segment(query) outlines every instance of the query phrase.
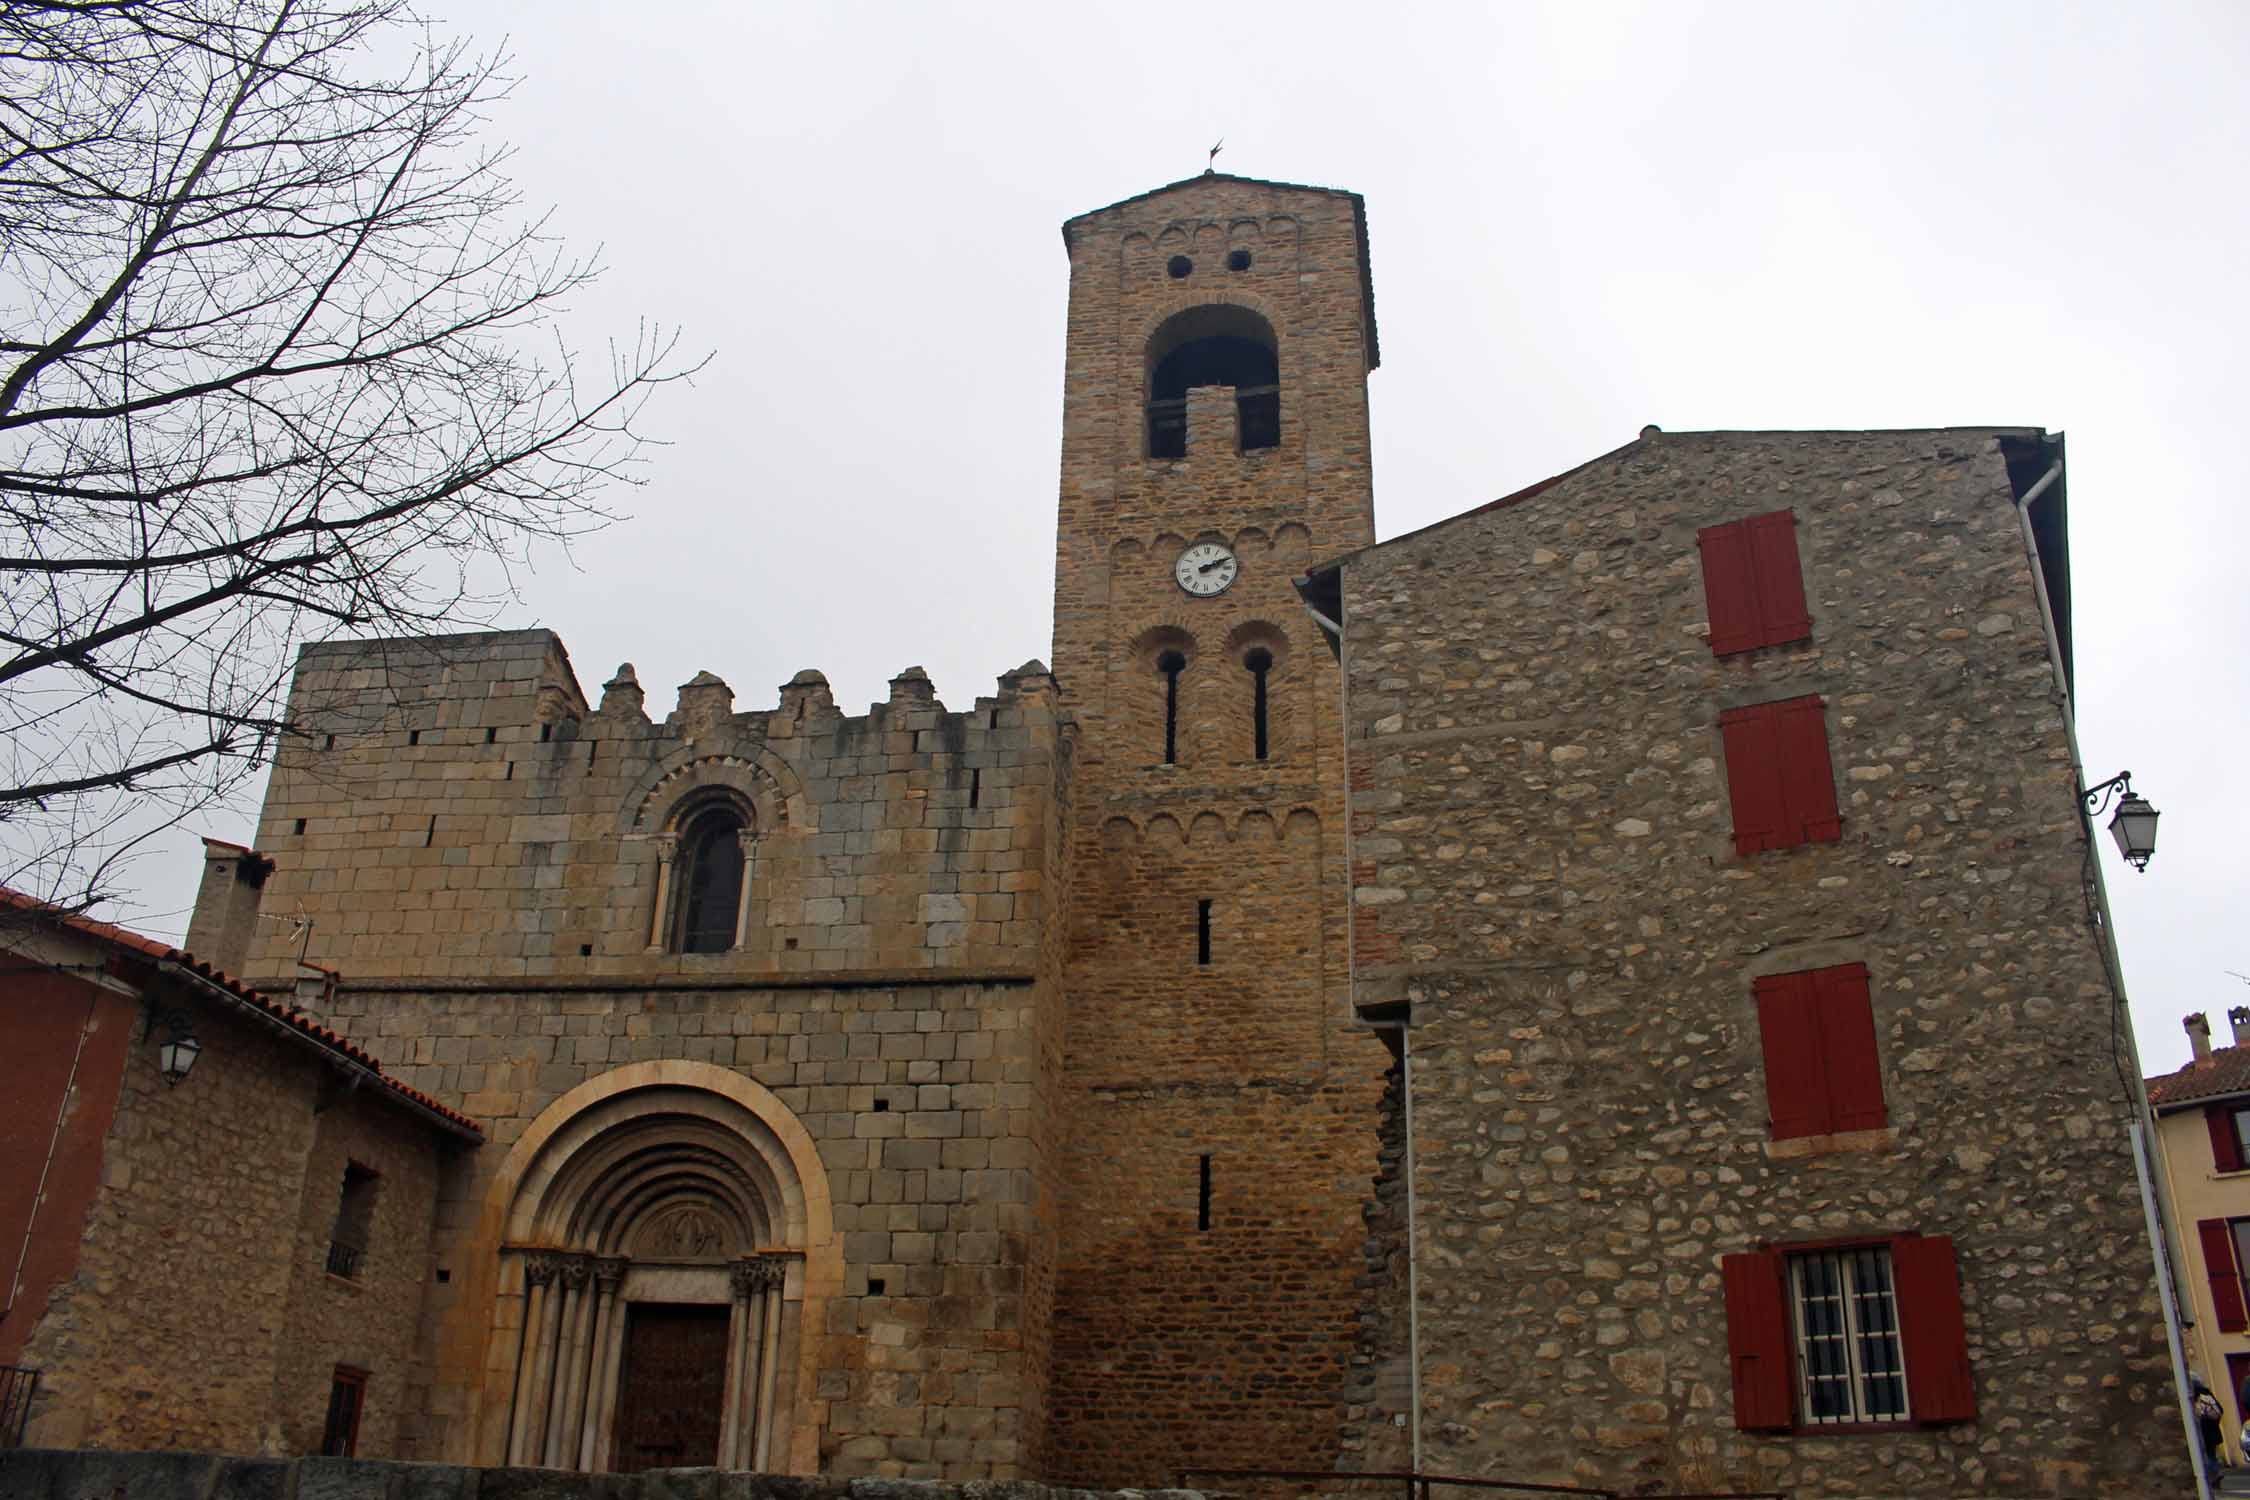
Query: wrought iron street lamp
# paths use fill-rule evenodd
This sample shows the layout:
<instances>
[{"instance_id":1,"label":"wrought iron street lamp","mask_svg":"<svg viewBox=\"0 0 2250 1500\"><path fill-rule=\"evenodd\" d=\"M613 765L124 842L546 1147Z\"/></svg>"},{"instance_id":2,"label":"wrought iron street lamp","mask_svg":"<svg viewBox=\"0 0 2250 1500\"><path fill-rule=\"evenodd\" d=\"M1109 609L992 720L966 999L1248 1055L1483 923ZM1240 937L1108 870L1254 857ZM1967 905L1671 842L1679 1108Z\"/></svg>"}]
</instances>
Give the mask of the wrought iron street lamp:
<instances>
[{"instance_id":1,"label":"wrought iron street lamp","mask_svg":"<svg viewBox=\"0 0 2250 1500\"><path fill-rule=\"evenodd\" d=\"M200 1054L201 1046L184 1015L177 1011L168 1011L156 1019L166 1030L166 1039L159 1045L158 1058L161 1074L168 1085L176 1086L188 1076Z\"/></svg>"},{"instance_id":2,"label":"wrought iron street lamp","mask_svg":"<svg viewBox=\"0 0 2250 1500\"><path fill-rule=\"evenodd\" d=\"M2082 791L2082 801L2088 817L2098 816L2115 798L2118 807L2108 827L2125 859L2137 872L2144 872L2154 852L2159 811L2131 788L2129 770Z\"/></svg>"}]
</instances>

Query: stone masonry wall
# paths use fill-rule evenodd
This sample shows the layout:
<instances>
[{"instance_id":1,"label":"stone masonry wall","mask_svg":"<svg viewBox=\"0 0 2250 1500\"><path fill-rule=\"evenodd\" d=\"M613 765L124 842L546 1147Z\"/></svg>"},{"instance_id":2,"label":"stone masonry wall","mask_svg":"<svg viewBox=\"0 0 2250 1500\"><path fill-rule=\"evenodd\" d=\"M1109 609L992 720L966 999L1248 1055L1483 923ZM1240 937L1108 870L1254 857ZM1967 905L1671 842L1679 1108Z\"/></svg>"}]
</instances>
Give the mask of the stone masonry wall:
<instances>
[{"instance_id":1,"label":"stone masonry wall","mask_svg":"<svg viewBox=\"0 0 2250 1500\"><path fill-rule=\"evenodd\" d=\"M1043 667L1030 663L968 712L947 712L914 668L865 717L842 716L817 672L798 674L773 710L735 713L730 689L706 673L681 688L676 710L654 722L627 667L589 711L559 642L538 631L324 648L303 657L290 701L311 737L278 764L260 824L268 918L305 914L312 926L267 920L249 970L260 983L288 984L299 953L345 976L324 1017L370 1049L391 1073L485 1123L492 1144L447 1171L424 1327L428 1382L396 1451L462 1459L475 1452L494 1311L483 1274L500 1251L481 1209L509 1148L564 1093L631 1064L680 1059L734 1071L767 1087L818 1145L846 1266L826 1327L806 1330L820 1367L813 1412L822 1464L834 1473L972 1478L1021 1476L1045 1378L1045 1328L1028 1329L1024 1304L1052 1300L1052 1218L1035 1219L1054 1130L1038 1067L1060 1047L1052 989L1061 959L1042 939L1065 909L1047 894L1047 866L1068 816L1068 734ZM724 953L677 953L660 916L679 809L716 794L749 811L756 843L743 941Z\"/></svg>"},{"instance_id":2,"label":"stone masonry wall","mask_svg":"<svg viewBox=\"0 0 2250 1500\"><path fill-rule=\"evenodd\" d=\"M1065 226L1071 277L1055 583L1055 673L1081 736L1074 792L1072 898L1060 1093L1064 1121L1048 1477L1078 1483L1162 1483L1183 1464L1326 1466L1339 1452L1344 1374L1356 1334L1360 1203L1374 1174L1383 1049L1350 1014L1344 944L1343 788L1334 660L1291 587L1310 561L1373 540L1365 381L1374 356L1360 205L1353 195L1209 175L1079 217ZM1271 328L1279 378L1280 444L1244 451L1232 393L1219 386L1189 392L1185 457L1150 458L1144 420L1152 367L1174 332L1258 327ZM1173 579L1181 550L1205 540L1232 548L1240 571L1223 593L1189 598ZM1268 756L1255 755L1251 657L1268 653ZM1181 657L1173 757L1165 761L1165 657ZM1210 902L1211 961L1198 960L1198 902Z\"/></svg>"},{"instance_id":3,"label":"stone masonry wall","mask_svg":"<svg viewBox=\"0 0 2250 1500\"><path fill-rule=\"evenodd\" d=\"M1998 433L1653 434L1517 504L1487 509L1351 559L1345 577L1361 994L1411 999L1427 1466L1634 1487L1782 1487L1801 1495L2184 1494L2190 1485L2165 1375L2165 1344L2124 1133L2130 1107L2112 1066L2108 992L2079 889L2086 850L2065 724ZM1749 1434L1734 1427L1720 1257L1759 1244L1914 1230L1955 1238L1979 1416L1965 1425L1824 1435ZM1753 982L1758 975L1856 960L1869 967L1890 1129L1806 1155L1770 1143ZM1726 707L1811 693L1822 695L1843 817L1843 840L1744 857L1734 852L1717 715ZM1793 505L1813 623L1812 641L1717 661L1708 650L1696 528Z\"/></svg>"},{"instance_id":4,"label":"stone masonry wall","mask_svg":"<svg viewBox=\"0 0 2250 1500\"><path fill-rule=\"evenodd\" d=\"M307 1458L286 1461L232 1458L206 1453L98 1452L45 1449L0 1450L0 1500L112 1500L123 1494L138 1500L1107 1500L1100 1492L1060 1490L1030 1483L996 1486L834 1478L801 1478L707 1469L668 1469L625 1475L594 1475L533 1468L478 1469L458 1466L351 1459ZM1136 1500L1202 1500L1198 1491L1124 1491Z\"/></svg>"},{"instance_id":5,"label":"stone masonry wall","mask_svg":"<svg viewBox=\"0 0 2250 1500\"><path fill-rule=\"evenodd\" d=\"M564 995L509 991L339 991L336 1020L404 1081L455 1102L483 1122L493 1141L447 1183L433 1259L461 1279L472 1258L497 1256L499 1246L478 1241L476 1212L507 1149L550 1104L577 1086L630 1063L679 1058L733 1069L770 1088L818 1143L844 1249L846 1282L818 1339L820 1449L828 1472L916 1477L1013 1477L1020 1468L1025 1293L1036 1163L1033 1078L1036 990L1025 983L609 991ZM491 1306L442 1303L428 1424L402 1456L433 1458L465 1455Z\"/></svg>"},{"instance_id":6,"label":"stone masonry wall","mask_svg":"<svg viewBox=\"0 0 2250 1500\"><path fill-rule=\"evenodd\" d=\"M353 1362L373 1371L365 1411L369 1431L383 1433L395 1422L408 1382L420 1281L419 1248L433 1212L423 1126L394 1115L372 1134L369 1153L396 1175L390 1204L377 1222L379 1252L354 1320L325 1315L300 1284L305 1267L321 1265L305 1227L317 1216L305 1178L319 1138L331 1133L316 1112L328 1069L304 1049L217 1006L186 1000L204 1050L191 1075L175 1087L162 1082L153 1045L131 1048L74 1277L55 1290L22 1358L44 1374L29 1436L35 1442L278 1453L316 1448L333 1366ZM303 1412L315 1411L308 1438Z\"/></svg>"},{"instance_id":7,"label":"stone masonry wall","mask_svg":"<svg viewBox=\"0 0 2250 1500\"><path fill-rule=\"evenodd\" d=\"M292 1254L288 1307L275 1364L272 1410L280 1424L282 1452L304 1455L320 1451L333 1372L341 1364L366 1374L358 1451L384 1455L402 1450L410 1404L420 1396L426 1373L415 1358L437 1198L441 1148L436 1133L408 1123L397 1110L355 1097L323 1108L302 1170L304 1183ZM370 1230L351 1277L330 1274L328 1257L347 1163L378 1173Z\"/></svg>"}]
</instances>

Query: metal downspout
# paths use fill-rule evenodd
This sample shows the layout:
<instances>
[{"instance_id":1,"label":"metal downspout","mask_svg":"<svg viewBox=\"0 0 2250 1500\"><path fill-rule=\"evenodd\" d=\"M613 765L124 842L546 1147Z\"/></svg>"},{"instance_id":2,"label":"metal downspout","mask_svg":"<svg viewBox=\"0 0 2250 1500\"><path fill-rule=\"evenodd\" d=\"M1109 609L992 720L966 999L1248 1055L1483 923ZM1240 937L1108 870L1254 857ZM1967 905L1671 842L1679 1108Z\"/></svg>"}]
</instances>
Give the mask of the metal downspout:
<instances>
[{"instance_id":1,"label":"metal downspout","mask_svg":"<svg viewBox=\"0 0 2250 1500\"><path fill-rule=\"evenodd\" d=\"M2064 462L2058 458L2015 504L2056 689L2064 711L2076 815L2087 845L2087 858L2100 917L2099 949L2112 991L2112 1004L2124 1013L2120 1030L2130 1071L2131 1104L2135 1115L2128 1137L2142 1194L2152 1259L2160 1294L2178 1406L2200 1497L2210 1500L2211 1493L2201 1454L2201 1439L2193 1412L2174 1272L2177 1259L2171 1252L2168 1230L2173 1214L2164 1173L2152 1171L2145 1155L2156 1148L2156 1122L2146 1096L2143 1071L2134 1034L2096 834L2082 796L2086 775L2076 730L2074 694L2061 656L2060 641L2029 508L2064 472Z\"/></svg>"}]
</instances>

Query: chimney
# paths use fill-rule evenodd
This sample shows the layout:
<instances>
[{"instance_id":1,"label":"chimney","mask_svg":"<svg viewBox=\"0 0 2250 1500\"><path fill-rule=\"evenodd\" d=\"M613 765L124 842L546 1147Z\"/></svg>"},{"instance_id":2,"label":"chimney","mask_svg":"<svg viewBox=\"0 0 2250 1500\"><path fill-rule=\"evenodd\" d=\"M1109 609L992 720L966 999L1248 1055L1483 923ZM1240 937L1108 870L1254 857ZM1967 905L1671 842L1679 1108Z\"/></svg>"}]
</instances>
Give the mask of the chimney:
<instances>
[{"instance_id":1,"label":"chimney","mask_svg":"<svg viewBox=\"0 0 2250 1500\"><path fill-rule=\"evenodd\" d=\"M226 841L204 837L205 866L183 947L198 959L226 973L239 975L249 958L265 881L274 864L249 848Z\"/></svg>"},{"instance_id":2,"label":"chimney","mask_svg":"<svg viewBox=\"0 0 2250 1500\"><path fill-rule=\"evenodd\" d=\"M2201 1063L2209 1060L2212 1054L2210 1030L2207 1018L2203 1013L2194 1013L2183 1018L2183 1025L2188 1035L2195 1063Z\"/></svg>"},{"instance_id":3,"label":"chimney","mask_svg":"<svg viewBox=\"0 0 2250 1500\"><path fill-rule=\"evenodd\" d=\"M2250 1006L2239 1006L2231 1008L2226 1014L2232 1031L2233 1044L2239 1047L2250 1043Z\"/></svg>"}]
</instances>

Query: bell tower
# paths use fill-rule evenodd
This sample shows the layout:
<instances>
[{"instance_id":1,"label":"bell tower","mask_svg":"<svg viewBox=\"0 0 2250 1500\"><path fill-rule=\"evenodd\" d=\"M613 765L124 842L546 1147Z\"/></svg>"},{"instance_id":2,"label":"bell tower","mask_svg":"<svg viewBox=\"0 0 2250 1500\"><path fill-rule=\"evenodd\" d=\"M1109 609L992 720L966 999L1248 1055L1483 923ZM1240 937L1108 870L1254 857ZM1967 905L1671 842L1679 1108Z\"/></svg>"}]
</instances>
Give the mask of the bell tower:
<instances>
[{"instance_id":1,"label":"bell tower","mask_svg":"<svg viewBox=\"0 0 2250 1500\"><path fill-rule=\"evenodd\" d=\"M1071 271L1055 600L1054 672L1080 727L1069 887L1053 1332L1042 1469L1058 1482L1168 1484L1179 1465L1322 1468L1339 1452L1339 1401L1358 1323L1364 1199L1373 1177L1386 1050L1350 1012L1338 667L1292 585L1314 563L1374 542L1366 378L1378 361L1363 202L1357 194L1207 173L1073 219L1063 227Z\"/></svg>"}]
</instances>

